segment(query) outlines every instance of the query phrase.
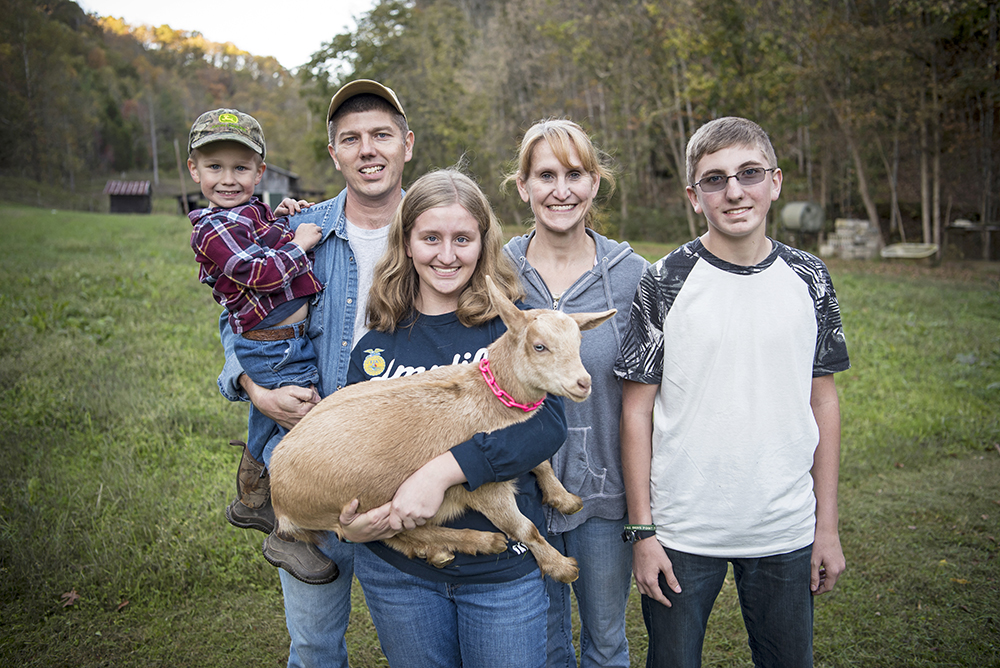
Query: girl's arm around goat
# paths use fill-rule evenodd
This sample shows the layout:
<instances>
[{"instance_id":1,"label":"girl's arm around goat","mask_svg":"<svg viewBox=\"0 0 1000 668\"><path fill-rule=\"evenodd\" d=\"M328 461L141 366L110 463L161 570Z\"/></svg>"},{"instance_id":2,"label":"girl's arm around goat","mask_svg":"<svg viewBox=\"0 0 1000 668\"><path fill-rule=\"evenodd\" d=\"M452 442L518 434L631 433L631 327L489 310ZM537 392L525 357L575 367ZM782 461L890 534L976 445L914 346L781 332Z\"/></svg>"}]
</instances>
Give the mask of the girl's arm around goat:
<instances>
[{"instance_id":1,"label":"girl's arm around goat","mask_svg":"<svg viewBox=\"0 0 1000 668\"><path fill-rule=\"evenodd\" d=\"M356 520L360 524L344 532L349 540L360 542L385 539L398 529L402 520L409 519L414 524L423 524L415 520L433 515L446 488L459 483L472 491L484 484L518 478L552 456L565 440L567 431L563 397L550 396L531 419L491 433L479 433L415 472L400 488L392 503L355 517L352 509L342 515L342 523L350 527ZM365 353L356 351L352 356L352 364L348 374L348 384L365 381L370 377L364 370ZM371 331L365 338L364 350L392 350L391 335ZM498 337L507 329L498 317L483 327L489 331L487 341ZM449 464L458 468L459 479L454 479L455 469L441 467ZM408 342L419 350L423 344L410 338ZM428 507L428 498L438 499L434 507ZM412 334L419 339L420 327ZM408 489L419 490L414 494L407 494Z\"/></svg>"}]
</instances>

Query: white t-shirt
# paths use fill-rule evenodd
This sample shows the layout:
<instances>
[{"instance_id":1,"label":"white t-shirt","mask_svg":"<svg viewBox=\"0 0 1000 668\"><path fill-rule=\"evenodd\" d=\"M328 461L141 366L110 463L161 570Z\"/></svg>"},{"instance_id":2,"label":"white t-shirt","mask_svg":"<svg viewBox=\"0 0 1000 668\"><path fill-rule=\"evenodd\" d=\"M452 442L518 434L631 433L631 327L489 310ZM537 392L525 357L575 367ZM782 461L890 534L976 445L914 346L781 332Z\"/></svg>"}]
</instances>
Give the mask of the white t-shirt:
<instances>
[{"instance_id":1,"label":"white t-shirt","mask_svg":"<svg viewBox=\"0 0 1000 668\"><path fill-rule=\"evenodd\" d=\"M786 553L813 543L816 510L811 470L819 432L810 404L812 378L848 369L849 364L836 297L826 268L816 257L776 242L764 262L751 268L733 265L714 256L696 239L651 266L640 282L616 371L619 377L660 386L654 406L650 492L652 516L660 543L682 552L718 558L753 558Z\"/></svg>"},{"instance_id":2,"label":"white t-shirt","mask_svg":"<svg viewBox=\"0 0 1000 668\"><path fill-rule=\"evenodd\" d=\"M385 252L390 226L386 225L376 229L361 228L347 221L346 227L349 243L353 251L357 266L358 276L357 309L355 318L353 340L355 344L369 331L366 325L367 302L372 284L375 265Z\"/></svg>"}]
</instances>

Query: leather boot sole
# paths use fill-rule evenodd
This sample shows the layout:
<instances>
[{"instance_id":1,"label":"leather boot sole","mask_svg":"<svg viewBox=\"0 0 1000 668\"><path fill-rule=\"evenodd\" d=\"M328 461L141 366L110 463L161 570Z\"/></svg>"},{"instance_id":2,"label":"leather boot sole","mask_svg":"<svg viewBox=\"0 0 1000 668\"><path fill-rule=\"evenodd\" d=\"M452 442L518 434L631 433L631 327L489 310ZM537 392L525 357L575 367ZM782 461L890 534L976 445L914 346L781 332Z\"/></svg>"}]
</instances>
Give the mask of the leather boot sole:
<instances>
[{"instance_id":1,"label":"leather boot sole","mask_svg":"<svg viewBox=\"0 0 1000 668\"><path fill-rule=\"evenodd\" d=\"M275 519L273 508L269 502L264 506L257 509L251 508L236 499L225 510L226 517L230 524L239 528L254 529L269 534L274 531Z\"/></svg>"},{"instance_id":2,"label":"leather boot sole","mask_svg":"<svg viewBox=\"0 0 1000 668\"><path fill-rule=\"evenodd\" d=\"M265 559L274 566L282 568L297 579L308 584L318 585L325 584L335 581L339 575L339 570L336 564L320 551L315 545L306 542L284 540L275 533L271 533L264 541L262 548L262 552Z\"/></svg>"}]
</instances>

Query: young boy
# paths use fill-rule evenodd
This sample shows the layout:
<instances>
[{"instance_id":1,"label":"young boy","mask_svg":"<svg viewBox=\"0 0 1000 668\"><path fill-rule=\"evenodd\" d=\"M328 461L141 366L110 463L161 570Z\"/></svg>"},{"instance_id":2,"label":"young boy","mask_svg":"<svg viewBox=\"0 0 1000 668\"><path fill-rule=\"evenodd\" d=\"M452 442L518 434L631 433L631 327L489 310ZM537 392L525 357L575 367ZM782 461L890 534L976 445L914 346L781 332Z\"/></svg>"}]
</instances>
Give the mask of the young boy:
<instances>
[{"instance_id":1,"label":"young boy","mask_svg":"<svg viewBox=\"0 0 1000 668\"><path fill-rule=\"evenodd\" d=\"M213 296L227 310L229 324L236 336L234 348L245 372L257 385L270 389L294 384L308 389L319 381L314 347L306 334L310 299L323 289L313 273L307 253L322 238L319 226L304 222L292 233L286 217L275 218L268 206L252 195L265 170L265 140L259 123L251 116L233 109L219 109L202 114L191 127L188 146L190 173L211 206L188 214L194 227L190 242L200 265L199 280L213 288ZM272 533L275 521L265 478L271 451L287 431L251 406L246 444L237 485L237 498L226 510L227 519L236 526ZM272 541L264 542L264 558L311 585L330 582L338 576L337 566L311 544L283 540L272 543L283 547L280 554L269 548ZM286 198L278 211L297 211L301 204Z\"/></svg>"},{"instance_id":2,"label":"young boy","mask_svg":"<svg viewBox=\"0 0 1000 668\"><path fill-rule=\"evenodd\" d=\"M832 373L850 368L838 305L827 269L818 258L767 238L765 226L770 203L779 197L782 178L770 141L759 125L742 118L722 118L703 125L687 146L688 197L695 211L707 219L708 231L650 266L639 285L615 371L623 380L622 452L629 520L622 538L633 543L633 565L649 639L647 666L699 667L706 624L731 562L755 666L812 666L812 596L831 590L846 565L838 534L837 486L840 444L839 405Z\"/></svg>"}]
</instances>

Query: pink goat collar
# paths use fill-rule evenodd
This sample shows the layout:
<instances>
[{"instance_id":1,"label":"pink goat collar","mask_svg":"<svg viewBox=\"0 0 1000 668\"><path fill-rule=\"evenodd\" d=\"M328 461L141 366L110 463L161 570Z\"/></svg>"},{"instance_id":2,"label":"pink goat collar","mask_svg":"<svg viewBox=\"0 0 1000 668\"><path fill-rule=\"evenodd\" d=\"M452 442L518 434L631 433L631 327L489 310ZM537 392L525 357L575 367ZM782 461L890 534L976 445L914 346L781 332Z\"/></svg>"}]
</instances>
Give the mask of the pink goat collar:
<instances>
[{"instance_id":1,"label":"pink goat collar","mask_svg":"<svg viewBox=\"0 0 1000 668\"><path fill-rule=\"evenodd\" d=\"M500 388L490 368L488 358L483 358L478 365L485 381L495 395L506 407L519 408L525 412L530 412L540 407L544 401L546 397L545 395L535 403L527 405L516 402L507 392Z\"/></svg>"}]
</instances>

